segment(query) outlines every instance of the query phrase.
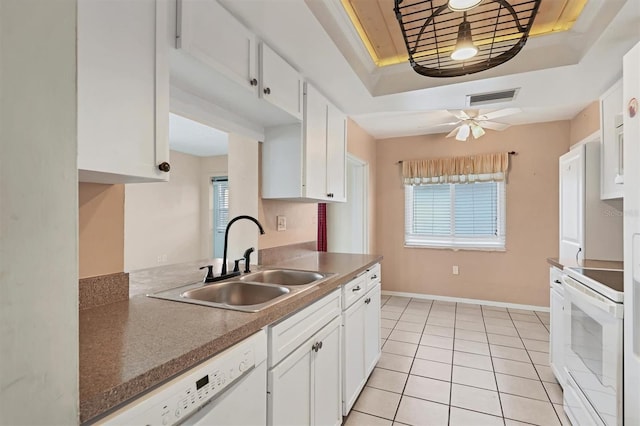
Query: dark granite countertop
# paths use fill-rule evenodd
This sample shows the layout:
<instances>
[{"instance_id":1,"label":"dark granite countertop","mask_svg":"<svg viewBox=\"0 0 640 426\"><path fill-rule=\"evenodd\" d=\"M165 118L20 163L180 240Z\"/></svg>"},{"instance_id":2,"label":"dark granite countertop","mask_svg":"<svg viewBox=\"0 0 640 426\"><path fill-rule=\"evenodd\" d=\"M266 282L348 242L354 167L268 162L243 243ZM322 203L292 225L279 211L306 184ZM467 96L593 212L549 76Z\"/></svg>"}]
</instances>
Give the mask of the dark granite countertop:
<instances>
[{"instance_id":1,"label":"dark granite countertop","mask_svg":"<svg viewBox=\"0 0 640 426\"><path fill-rule=\"evenodd\" d=\"M623 261L607 261L601 260L585 259L578 263L575 259L567 259L551 258L547 258L547 262L551 265L556 267L560 269L564 269L564 267L574 267L595 268L599 269L624 270Z\"/></svg>"},{"instance_id":2,"label":"dark granite countertop","mask_svg":"<svg viewBox=\"0 0 640 426\"><path fill-rule=\"evenodd\" d=\"M106 413L240 341L264 327L304 307L352 279L357 274L382 259L379 255L314 253L310 255L268 266L336 273L331 278L308 290L257 313L247 313L184 303L148 298L145 294L202 280L202 272L196 269L200 262L151 269L130 274L130 292L132 296L127 300L80 311L80 422L84 423Z\"/></svg>"}]
</instances>

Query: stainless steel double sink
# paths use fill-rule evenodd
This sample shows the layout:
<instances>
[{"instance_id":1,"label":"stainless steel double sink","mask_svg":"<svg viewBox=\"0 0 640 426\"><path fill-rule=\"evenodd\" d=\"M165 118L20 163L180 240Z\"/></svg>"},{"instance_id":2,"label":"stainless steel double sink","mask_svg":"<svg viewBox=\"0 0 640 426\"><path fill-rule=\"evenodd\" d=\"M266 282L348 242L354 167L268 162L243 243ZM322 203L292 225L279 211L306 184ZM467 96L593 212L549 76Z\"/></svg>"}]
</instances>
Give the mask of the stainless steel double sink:
<instances>
[{"instance_id":1,"label":"stainless steel double sink","mask_svg":"<svg viewBox=\"0 0 640 426\"><path fill-rule=\"evenodd\" d=\"M148 295L147 296L157 298L247 312L258 312L281 301L312 287L333 275L320 272L285 269L268 269L222 281L208 284L196 283Z\"/></svg>"}]
</instances>

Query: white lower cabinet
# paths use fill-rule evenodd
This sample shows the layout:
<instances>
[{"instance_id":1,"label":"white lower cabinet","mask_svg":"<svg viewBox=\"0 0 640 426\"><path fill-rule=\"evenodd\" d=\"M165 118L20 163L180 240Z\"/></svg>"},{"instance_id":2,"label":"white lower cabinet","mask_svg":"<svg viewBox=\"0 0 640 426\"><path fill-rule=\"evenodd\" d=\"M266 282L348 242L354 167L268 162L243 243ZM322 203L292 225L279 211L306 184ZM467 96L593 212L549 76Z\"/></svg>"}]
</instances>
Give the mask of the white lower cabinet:
<instances>
[{"instance_id":1,"label":"white lower cabinet","mask_svg":"<svg viewBox=\"0 0 640 426\"><path fill-rule=\"evenodd\" d=\"M298 341L302 336L305 340L277 363L273 363L273 357L269 361L267 406L268 424L276 426L285 425L338 425L342 424L341 403L341 353L341 320L339 308L335 310L335 302L340 303L340 292L337 291L270 328L270 355L280 353L273 350L272 336L281 336L279 347L287 346L282 336L289 335L291 341ZM319 329L308 326L319 317L323 317L328 312L333 312L332 319Z\"/></svg>"},{"instance_id":2,"label":"white lower cabinet","mask_svg":"<svg viewBox=\"0 0 640 426\"><path fill-rule=\"evenodd\" d=\"M373 274L369 273L362 277L358 277L343 287L348 294L360 287L360 283L371 276L376 275L368 291L354 301L343 307L343 369L344 373L342 384L343 395L342 414L347 415L355 402L380 357L380 304L381 286L379 276L379 265L373 265L372 270L377 272Z\"/></svg>"}]
</instances>

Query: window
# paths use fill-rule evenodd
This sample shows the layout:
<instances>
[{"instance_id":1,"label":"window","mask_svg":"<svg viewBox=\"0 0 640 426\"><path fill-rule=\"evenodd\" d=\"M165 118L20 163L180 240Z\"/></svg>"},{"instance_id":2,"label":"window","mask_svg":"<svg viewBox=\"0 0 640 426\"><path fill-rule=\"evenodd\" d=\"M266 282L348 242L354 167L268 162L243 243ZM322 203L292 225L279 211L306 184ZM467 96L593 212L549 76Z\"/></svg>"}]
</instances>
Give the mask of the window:
<instances>
[{"instance_id":1,"label":"window","mask_svg":"<svg viewBox=\"0 0 640 426\"><path fill-rule=\"evenodd\" d=\"M505 182L482 182L470 184L436 184L420 186L405 185L405 246L464 249L484 249L505 250Z\"/></svg>"}]
</instances>

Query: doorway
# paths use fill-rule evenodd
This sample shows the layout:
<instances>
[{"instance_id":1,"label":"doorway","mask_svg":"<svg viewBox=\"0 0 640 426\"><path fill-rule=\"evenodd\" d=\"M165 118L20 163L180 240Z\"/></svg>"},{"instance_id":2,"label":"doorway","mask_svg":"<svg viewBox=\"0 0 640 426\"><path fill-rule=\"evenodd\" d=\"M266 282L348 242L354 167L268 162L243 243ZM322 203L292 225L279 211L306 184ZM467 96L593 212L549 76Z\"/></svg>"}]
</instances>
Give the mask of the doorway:
<instances>
[{"instance_id":1,"label":"doorway","mask_svg":"<svg viewBox=\"0 0 640 426\"><path fill-rule=\"evenodd\" d=\"M369 170L368 163L352 155L348 155L346 172L347 182L347 201L343 203L335 203L327 204L327 248L329 252L348 253L358 253L365 254L369 253L368 192Z\"/></svg>"},{"instance_id":2,"label":"doorway","mask_svg":"<svg viewBox=\"0 0 640 426\"><path fill-rule=\"evenodd\" d=\"M211 179L213 195L213 206L212 210L213 230L213 258L223 258L224 242L224 235L229 218L229 195L228 176L222 176L220 177L214 177Z\"/></svg>"}]
</instances>

